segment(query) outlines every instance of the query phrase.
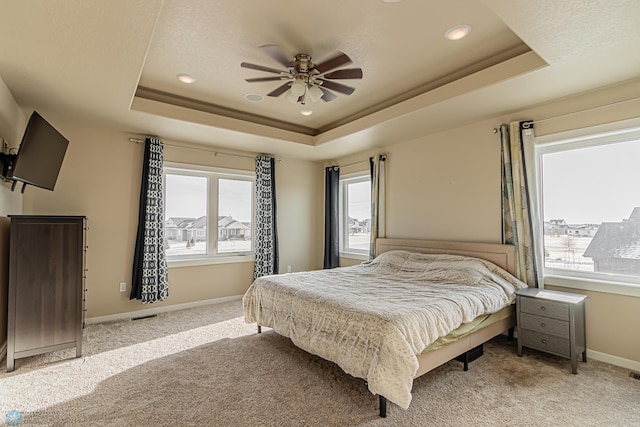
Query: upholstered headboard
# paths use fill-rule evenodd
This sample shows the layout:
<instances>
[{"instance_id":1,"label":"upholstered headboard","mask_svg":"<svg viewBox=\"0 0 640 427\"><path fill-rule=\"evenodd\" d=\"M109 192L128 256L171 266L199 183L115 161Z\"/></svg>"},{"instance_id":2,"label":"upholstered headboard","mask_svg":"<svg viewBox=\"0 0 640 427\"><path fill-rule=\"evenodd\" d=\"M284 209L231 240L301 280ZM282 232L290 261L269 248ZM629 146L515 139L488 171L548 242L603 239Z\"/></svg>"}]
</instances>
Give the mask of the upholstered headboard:
<instances>
[{"instance_id":1,"label":"upholstered headboard","mask_svg":"<svg viewBox=\"0 0 640 427\"><path fill-rule=\"evenodd\" d=\"M467 242L408 239L380 238L376 240L376 255L392 250L406 250L423 253L438 253L470 256L490 261L513 274L515 270L515 249L513 245Z\"/></svg>"}]
</instances>

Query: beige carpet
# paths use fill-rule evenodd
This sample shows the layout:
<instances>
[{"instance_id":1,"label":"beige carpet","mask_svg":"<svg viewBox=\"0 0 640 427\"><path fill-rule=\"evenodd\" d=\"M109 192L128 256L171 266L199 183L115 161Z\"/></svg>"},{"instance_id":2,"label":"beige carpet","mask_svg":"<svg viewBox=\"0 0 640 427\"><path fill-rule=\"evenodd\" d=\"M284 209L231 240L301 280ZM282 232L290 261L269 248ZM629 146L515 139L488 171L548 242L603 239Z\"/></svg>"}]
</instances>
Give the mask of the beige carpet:
<instances>
[{"instance_id":1,"label":"beige carpet","mask_svg":"<svg viewBox=\"0 0 640 427\"><path fill-rule=\"evenodd\" d=\"M377 416L378 399L369 393L364 382L345 374L335 365L297 349L286 339L270 331L257 335L254 326L244 324L240 301L227 303L163 314L155 318L90 325L84 331L84 357L75 360L73 349L17 360L15 373L0 372L0 416L10 413L21 425L88 426L640 426L640 381L630 378L628 370L595 361L579 364L579 375L571 375L568 361L528 350L522 358L515 356L515 343L499 338L485 345L485 355L470 364L469 372L463 372L461 363L452 361L414 381L412 404L407 412L390 403L386 420Z\"/></svg>"}]
</instances>

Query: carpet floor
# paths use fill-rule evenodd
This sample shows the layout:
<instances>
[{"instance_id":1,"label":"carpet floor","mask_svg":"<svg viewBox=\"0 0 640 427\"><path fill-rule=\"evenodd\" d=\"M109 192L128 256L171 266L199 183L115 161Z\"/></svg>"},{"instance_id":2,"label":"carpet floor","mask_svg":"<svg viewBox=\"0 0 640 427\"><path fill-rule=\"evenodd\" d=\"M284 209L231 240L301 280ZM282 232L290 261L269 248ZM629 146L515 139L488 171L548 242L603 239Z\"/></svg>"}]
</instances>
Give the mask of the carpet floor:
<instances>
[{"instance_id":1,"label":"carpet floor","mask_svg":"<svg viewBox=\"0 0 640 427\"><path fill-rule=\"evenodd\" d=\"M484 355L470 364L469 371L464 373L461 362L451 361L414 381L412 404L406 411L390 403L386 420L377 416L378 399L369 392L364 381L347 375L336 365L296 348L289 340L269 330L257 335L255 325L244 324L240 300L225 303L161 314L156 317L132 321L119 321L90 325L84 330L83 357L74 359L75 349L69 349L17 360L14 373L0 372L0 415L16 425L83 426L640 426L640 381L630 377L628 370L596 361L580 362L578 375L571 374L568 360L526 349L523 357L516 357L516 344L500 336L485 345Z\"/></svg>"}]
</instances>

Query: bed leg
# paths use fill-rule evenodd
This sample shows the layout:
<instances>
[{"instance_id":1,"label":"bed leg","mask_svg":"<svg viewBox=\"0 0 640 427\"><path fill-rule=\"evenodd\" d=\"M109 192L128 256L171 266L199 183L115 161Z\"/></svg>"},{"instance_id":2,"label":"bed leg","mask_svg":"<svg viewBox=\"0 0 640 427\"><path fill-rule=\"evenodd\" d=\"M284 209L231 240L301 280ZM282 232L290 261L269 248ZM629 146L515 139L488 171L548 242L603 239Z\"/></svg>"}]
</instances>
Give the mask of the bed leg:
<instances>
[{"instance_id":1,"label":"bed leg","mask_svg":"<svg viewBox=\"0 0 640 427\"><path fill-rule=\"evenodd\" d=\"M261 326L259 325L257 325L257 333L261 333Z\"/></svg>"},{"instance_id":2,"label":"bed leg","mask_svg":"<svg viewBox=\"0 0 640 427\"><path fill-rule=\"evenodd\" d=\"M508 329L508 339L509 341L513 341L514 339L514 328L512 327Z\"/></svg>"},{"instance_id":3,"label":"bed leg","mask_svg":"<svg viewBox=\"0 0 640 427\"><path fill-rule=\"evenodd\" d=\"M379 413L380 417L386 418L387 414L387 400L384 396L380 395L379 394L379 398L380 408Z\"/></svg>"}]
</instances>

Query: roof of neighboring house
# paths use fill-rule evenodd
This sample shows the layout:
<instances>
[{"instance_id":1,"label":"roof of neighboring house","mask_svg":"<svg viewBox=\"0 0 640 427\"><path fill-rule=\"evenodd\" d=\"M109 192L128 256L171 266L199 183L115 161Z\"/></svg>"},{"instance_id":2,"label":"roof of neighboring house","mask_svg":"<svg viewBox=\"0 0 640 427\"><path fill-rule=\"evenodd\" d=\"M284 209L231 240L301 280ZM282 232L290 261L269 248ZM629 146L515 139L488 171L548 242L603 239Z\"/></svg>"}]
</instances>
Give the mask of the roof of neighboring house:
<instances>
[{"instance_id":1,"label":"roof of neighboring house","mask_svg":"<svg viewBox=\"0 0 640 427\"><path fill-rule=\"evenodd\" d=\"M179 227L182 222L187 221L193 221L194 219L195 218L181 217L169 217L166 222L167 224L171 223L175 226L177 226Z\"/></svg>"},{"instance_id":2,"label":"roof of neighboring house","mask_svg":"<svg viewBox=\"0 0 640 427\"><path fill-rule=\"evenodd\" d=\"M172 217L166 220L167 224L173 223L176 227L185 229L188 228L192 229L201 228L206 228L207 224L207 216L202 216L198 218L188 218ZM232 228L249 229L251 224L249 223L243 223L236 220L230 216L218 216L218 226L225 228Z\"/></svg>"},{"instance_id":3,"label":"roof of neighboring house","mask_svg":"<svg viewBox=\"0 0 640 427\"><path fill-rule=\"evenodd\" d=\"M226 216L218 216L218 227L226 227L230 224L235 221L232 216L228 215Z\"/></svg>"},{"instance_id":4,"label":"roof of neighboring house","mask_svg":"<svg viewBox=\"0 0 640 427\"><path fill-rule=\"evenodd\" d=\"M639 208L635 208L629 218L620 222L612 222L602 223L585 251L584 256L594 258L613 258L636 259L640 260L640 212Z\"/></svg>"},{"instance_id":5,"label":"roof of neighboring house","mask_svg":"<svg viewBox=\"0 0 640 427\"><path fill-rule=\"evenodd\" d=\"M635 207L632 212L627 221L640 222L640 207Z\"/></svg>"},{"instance_id":6,"label":"roof of neighboring house","mask_svg":"<svg viewBox=\"0 0 640 427\"><path fill-rule=\"evenodd\" d=\"M206 216L202 216L195 220L191 226L191 228L206 228L207 222L207 218Z\"/></svg>"},{"instance_id":7,"label":"roof of neighboring house","mask_svg":"<svg viewBox=\"0 0 640 427\"><path fill-rule=\"evenodd\" d=\"M226 224L223 228L230 229L241 229L245 230L250 229L250 227L241 222L234 220L233 221Z\"/></svg>"}]
</instances>

